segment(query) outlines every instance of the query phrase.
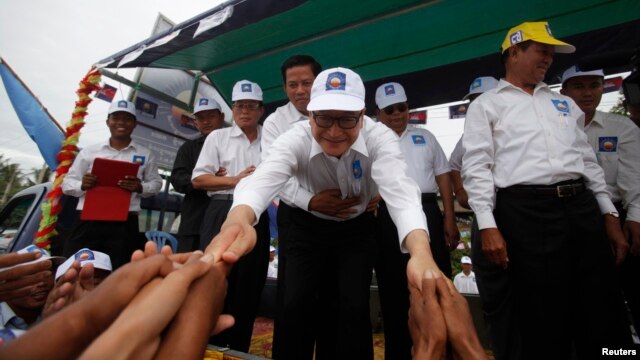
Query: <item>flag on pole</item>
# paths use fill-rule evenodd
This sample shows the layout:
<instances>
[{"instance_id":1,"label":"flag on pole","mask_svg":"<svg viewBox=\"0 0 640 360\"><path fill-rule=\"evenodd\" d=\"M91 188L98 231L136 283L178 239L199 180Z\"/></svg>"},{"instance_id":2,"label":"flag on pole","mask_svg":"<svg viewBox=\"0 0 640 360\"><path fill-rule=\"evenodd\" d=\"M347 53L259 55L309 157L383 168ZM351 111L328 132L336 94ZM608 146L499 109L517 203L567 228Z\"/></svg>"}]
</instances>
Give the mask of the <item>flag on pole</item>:
<instances>
[{"instance_id":1,"label":"flag on pole","mask_svg":"<svg viewBox=\"0 0 640 360\"><path fill-rule=\"evenodd\" d=\"M107 84L104 84L100 90L96 93L95 97L102 100L106 101L110 103L112 102L114 98L117 91L118 90L114 87Z\"/></svg>"},{"instance_id":2,"label":"flag on pole","mask_svg":"<svg viewBox=\"0 0 640 360\"><path fill-rule=\"evenodd\" d=\"M6 63L1 57L0 60L0 72L6 91L20 121L30 137L37 145L46 163L50 169L54 170L58 167L57 155L61 148L62 142L64 138L64 134L62 129L33 94Z\"/></svg>"}]
</instances>

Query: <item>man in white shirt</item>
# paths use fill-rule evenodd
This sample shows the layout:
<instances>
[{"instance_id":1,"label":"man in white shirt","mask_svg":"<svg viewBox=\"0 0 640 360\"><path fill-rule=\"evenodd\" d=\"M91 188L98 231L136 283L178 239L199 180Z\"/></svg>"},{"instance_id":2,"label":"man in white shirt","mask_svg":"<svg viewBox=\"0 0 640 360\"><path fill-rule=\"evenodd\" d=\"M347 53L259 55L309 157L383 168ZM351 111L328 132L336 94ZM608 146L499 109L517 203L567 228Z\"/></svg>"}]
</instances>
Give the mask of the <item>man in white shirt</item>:
<instances>
[{"instance_id":1,"label":"man in white shirt","mask_svg":"<svg viewBox=\"0 0 640 360\"><path fill-rule=\"evenodd\" d=\"M137 176L128 176L118 182L119 187L132 193L127 221L87 221L79 220L64 245L63 256L68 257L85 247L106 253L111 257L114 269L116 269L129 261L133 251L144 246L144 240L139 233L138 216L141 197L152 196L160 191L162 182L153 153L133 141L131 135L137 123L135 104L125 100L115 100L110 106L106 123L112 136L105 142L86 147L79 152L62 183L62 189L65 194L80 198L76 210L83 210L86 190L96 187L98 179L91 171L95 158L102 158L131 162L139 164Z\"/></svg>"},{"instance_id":2,"label":"man in white shirt","mask_svg":"<svg viewBox=\"0 0 640 360\"><path fill-rule=\"evenodd\" d=\"M473 294L478 294L479 292L476 283L475 273L471 270L472 268L472 262L470 256L463 256L461 259L461 263L462 271L455 276L453 283L456 288L460 293Z\"/></svg>"},{"instance_id":3,"label":"man in white shirt","mask_svg":"<svg viewBox=\"0 0 640 360\"><path fill-rule=\"evenodd\" d=\"M336 68L322 71L314 82L308 107L311 121L297 124L273 143L268 155L252 175L240 182L234 195L234 203L221 232L206 250L215 260L233 263L252 248L256 238L252 224L291 177L295 177L301 187L314 194L327 189L339 189L342 198L355 200L356 204L347 213L330 216L315 211L291 210L291 232L286 272L284 320L282 326L282 345L287 351L279 359L311 359L315 350L316 359L335 358L336 353L345 358L365 359L373 357L370 319L368 311L369 291L375 244L374 214L366 211L367 205L379 192L385 200L397 227L402 250L412 254L407 269L410 284L420 289L422 276L427 269L439 272L429 250L426 220L420 204L420 190L413 180L406 175L406 165L396 137L385 125L375 123L364 116L364 85L358 75L349 69ZM334 266L326 267L327 258L334 260ZM320 341L315 335L320 332L326 332Z\"/></svg>"},{"instance_id":4,"label":"man in white shirt","mask_svg":"<svg viewBox=\"0 0 640 360\"><path fill-rule=\"evenodd\" d=\"M278 276L278 259L276 259L276 249L274 246L270 246L269 261L268 271L267 274L267 278L271 278L276 279Z\"/></svg>"},{"instance_id":5,"label":"man in white shirt","mask_svg":"<svg viewBox=\"0 0 640 360\"><path fill-rule=\"evenodd\" d=\"M575 47L553 38L547 22L526 22L510 29L502 45L502 58L507 73L496 88L483 94L471 104L466 117L462 174L470 205L477 218L481 240L471 245L480 295L491 326L495 359L546 358L548 349L554 349L554 357L569 358L573 348L579 357L591 357L591 347L615 347L629 345L630 338L620 291L614 281L614 255L621 262L628 250L614 207L607 192L603 173L582 129L584 115L571 99L550 90L543 80L555 52L568 53L575 51ZM566 278L573 279L570 287Z\"/></svg>"},{"instance_id":6,"label":"man in white shirt","mask_svg":"<svg viewBox=\"0 0 640 360\"><path fill-rule=\"evenodd\" d=\"M264 112L262 90L258 84L243 79L235 84L232 93L232 107L234 122L232 127L220 129L212 132L207 136L192 174L193 189L206 190L210 198L200 229L200 249L204 250L219 232L233 201L235 189L241 179L251 175L261 160L261 152L260 145L262 128L258 123ZM225 303L225 311L234 316L235 322L233 327L217 335L210 340L213 344L230 347L239 351L248 352L250 344L254 320L257 313L260 297L266 278L269 255L270 238L268 212L262 211L255 229L259 237L255 248L234 267L228 278L229 286ZM221 167L226 169L226 176L216 176Z\"/></svg>"},{"instance_id":7,"label":"man in white shirt","mask_svg":"<svg viewBox=\"0 0 640 360\"><path fill-rule=\"evenodd\" d=\"M409 124L409 108L405 91L401 84L393 82L383 84L377 88L375 95L377 118L395 133L399 140L401 149L407 164L407 175L417 183L421 192L423 210L426 215L430 238L430 246L433 257L440 270L448 277L452 277L449 251L457 246L459 239L459 234L454 213L449 164L443 151L433 134L427 130ZM390 216L385 202L381 200L377 215L379 229L377 240L377 254L374 266L382 309L385 332L385 358L394 359L411 359L411 339L408 328L409 294L407 283L406 266L410 256L400 251L396 228ZM444 209L444 217L439 207L437 197L439 189Z\"/></svg>"},{"instance_id":8,"label":"man in white shirt","mask_svg":"<svg viewBox=\"0 0 640 360\"><path fill-rule=\"evenodd\" d=\"M603 169L608 192L620 215L620 221L631 246L629 255L620 268L621 280L626 299L633 315L636 328L640 325L640 288L637 284L640 270L640 129L629 118L615 114L602 112L596 110L601 100L604 89L604 72L600 70L583 72L574 65L563 73L561 93L572 98L585 114L584 129L589 143L595 152L598 163Z\"/></svg>"}]
</instances>

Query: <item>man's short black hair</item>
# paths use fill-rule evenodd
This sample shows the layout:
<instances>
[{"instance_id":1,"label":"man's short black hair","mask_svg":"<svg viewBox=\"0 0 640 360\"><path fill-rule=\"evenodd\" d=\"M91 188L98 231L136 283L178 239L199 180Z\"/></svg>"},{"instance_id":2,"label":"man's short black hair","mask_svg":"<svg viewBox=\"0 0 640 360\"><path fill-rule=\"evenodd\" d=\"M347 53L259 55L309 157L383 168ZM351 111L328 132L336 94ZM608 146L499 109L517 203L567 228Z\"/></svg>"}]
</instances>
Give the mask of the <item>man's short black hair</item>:
<instances>
[{"instance_id":1,"label":"man's short black hair","mask_svg":"<svg viewBox=\"0 0 640 360\"><path fill-rule=\"evenodd\" d=\"M294 55L285 60L281 66L281 74L282 72L283 83L286 83L286 71L291 68L299 66L303 66L310 65L313 73L316 78L322 70L321 65L312 57L308 55Z\"/></svg>"},{"instance_id":2,"label":"man's short black hair","mask_svg":"<svg viewBox=\"0 0 640 360\"><path fill-rule=\"evenodd\" d=\"M531 40L526 40L526 41L513 45L519 47L522 51L526 51L533 43L533 41ZM505 65L511 51L511 47L505 50L501 55L502 63Z\"/></svg>"}]
</instances>

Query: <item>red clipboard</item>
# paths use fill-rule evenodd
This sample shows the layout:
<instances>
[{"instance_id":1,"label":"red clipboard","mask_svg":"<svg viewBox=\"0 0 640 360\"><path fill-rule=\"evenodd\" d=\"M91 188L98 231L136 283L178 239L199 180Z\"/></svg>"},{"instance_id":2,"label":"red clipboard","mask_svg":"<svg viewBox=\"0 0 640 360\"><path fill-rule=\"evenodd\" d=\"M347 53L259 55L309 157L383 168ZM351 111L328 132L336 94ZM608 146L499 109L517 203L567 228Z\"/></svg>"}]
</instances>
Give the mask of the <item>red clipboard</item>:
<instances>
[{"instance_id":1,"label":"red clipboard","mask_svg":"<svg viewBox=\"0 0 640 360\"><path fill-rule=\"evenodd\" d=\"M84 205L80 216L80 220L118 221L126 221L128 217L131 194L132 193L117 186L118 181L123 179L127 176L137 176L139 164L129 162L100 158L96 158L93 163L92 169L91 173L97 176L97 186L86 191Z\"/></svg>"}]
</instances>

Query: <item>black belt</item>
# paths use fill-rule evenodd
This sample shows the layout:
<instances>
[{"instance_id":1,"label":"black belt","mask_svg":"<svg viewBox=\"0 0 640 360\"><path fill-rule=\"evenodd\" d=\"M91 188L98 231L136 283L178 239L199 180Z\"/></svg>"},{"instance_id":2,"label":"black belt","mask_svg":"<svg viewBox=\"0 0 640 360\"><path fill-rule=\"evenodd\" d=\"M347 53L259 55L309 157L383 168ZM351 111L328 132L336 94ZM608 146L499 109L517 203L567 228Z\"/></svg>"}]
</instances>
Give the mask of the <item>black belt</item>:
<instances>
[{"instance_id":1,"label":"black belt","mask_svg":"<svg viewBox=\"0 0 640 360\"><path fill-rule=\"evenodd\" d=\"M212 200L220 200L233 201L233 194L214 194L210 197L211 199Z\"/></svg>"},{"instance_id":2,"label":"black belt","mask_svg":"<svg viewBox=\"0 0 640 360\"><path fill-rule=\"evenodd\" d=\"M551 196L560 198L565 197L570 197L581 193L585 191L586 187L583 180L575 180L565 181L550 185L516 185L505 188L498 189L498 192L503 192L515 194L542 195L545 196Z\"/></svg>"}]
</instances>

